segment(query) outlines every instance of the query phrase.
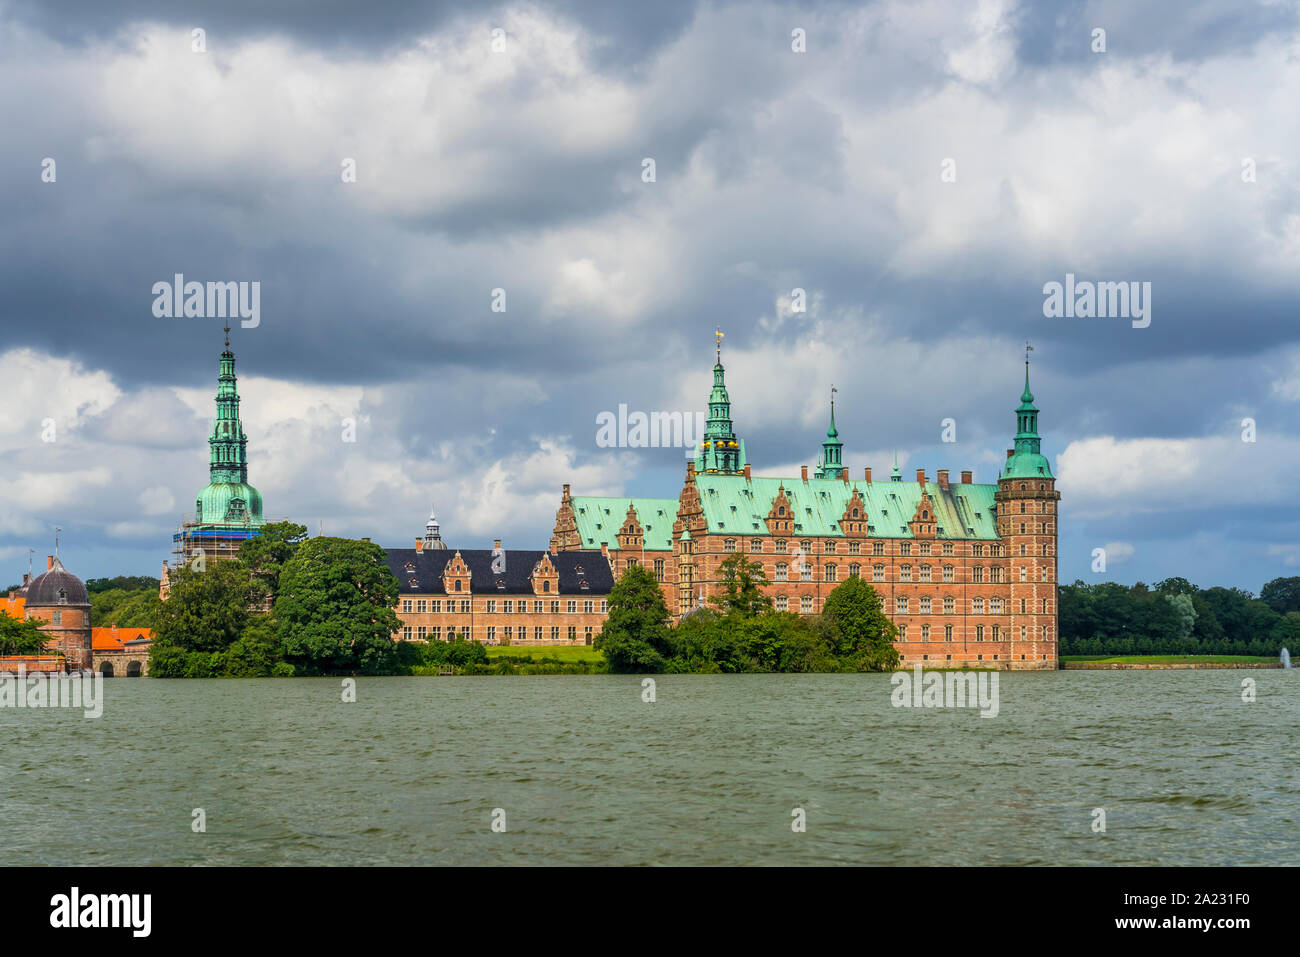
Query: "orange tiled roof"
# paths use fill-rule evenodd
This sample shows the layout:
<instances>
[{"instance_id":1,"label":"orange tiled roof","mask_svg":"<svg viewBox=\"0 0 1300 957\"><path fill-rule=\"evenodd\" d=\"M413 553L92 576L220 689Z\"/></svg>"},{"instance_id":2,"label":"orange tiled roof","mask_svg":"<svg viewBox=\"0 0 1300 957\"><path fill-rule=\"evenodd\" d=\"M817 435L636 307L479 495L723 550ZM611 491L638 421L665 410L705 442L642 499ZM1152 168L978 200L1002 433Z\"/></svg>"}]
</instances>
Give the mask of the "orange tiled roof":
<instances>
[{"instance_id":1,"label":"orange tiled roof","mask_svg":"<svg viewBox=\"0 0 1300 957\"><path fill-rule=\"evenodd\" d=\"M92 627L92 649L98 651L122 650L126 642L138 640L152 640L151 628L121 628L113 626Z\"/></svg>"}]
</instances>

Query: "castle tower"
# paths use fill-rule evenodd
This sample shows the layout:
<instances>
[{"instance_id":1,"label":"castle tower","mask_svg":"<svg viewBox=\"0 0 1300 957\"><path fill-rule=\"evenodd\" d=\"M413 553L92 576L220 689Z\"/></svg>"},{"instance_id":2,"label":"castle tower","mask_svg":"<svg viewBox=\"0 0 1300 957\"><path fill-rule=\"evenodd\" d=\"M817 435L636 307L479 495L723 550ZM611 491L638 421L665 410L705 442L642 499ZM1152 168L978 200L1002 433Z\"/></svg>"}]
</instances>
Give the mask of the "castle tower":
<instances>
[{"instance_id":1,"label":"castle tower","mask_svg":"<svg viewBox=\"0 0 1300 957\"><path fill-rule=\"evenodd\" d=\"M839 440L834 415L834 395L837 390L832 386L831 395L830 424L826 434L827 438L823 445L823 451L815 474L815 478L841 478L843 473L842 452L842 444Z\"/></svg>"},{"instance_id":2,"label":"castle tower","mask_svg":"<svg viewBox=\"0 0 1300 957\"><path fill-rule=\"evenodd\" d=\"M720 361L720 343L723 335L719 330L716 335L717 360L713 370L714 381L709 401L709 413L706 423L704 438L695 461L695 468L698 473L740 474L746 462L744 443L736 438L731 418L729 396L725 385L724 368Z\"/></svg>"},{"instance_id":3,"label":"castle tower","mask_svg":"<svg viewBox=\"0 0 1300 957\"><path fill-rule=\"evenodd\" d=\"M242 428L234 355L230 349L228 324L224 350L220 356L215 418L208 439L210 451L209 482L197 495L194 520L183 524L179 532L173 536L176 568L200 555L205 559L223 559L236 557L242 542L259 534L259 528L264 522L262 497L259 491L248 483L247 437Z\"/></svg>"},{"instance_id":4,"label":"castle tower","mask_svg":"<svg viewBox=\"0 0 1300 957\"><path fill-rule=\"evenodd\" d=\"M429 519L425 527L425 533L422 543L422 550L426 551L433 550L447 550L447 546L442 540L440 534L440 527L432 505Z\"/></svg>"},{"instance_id":5,"label":"castle tower","mask_svg":"<svg viewBox=\"0 0 1300 957\"><path fill-rule=\"evenodd\" d=\"M1057 549L1057 518L1059 497L1048 459L1042 455L1037 420L1038 413L1029 383L1027 346L1025 365L1025 383L1017 413L1017 432L995 492L998 532L1005 549L1005 561L1009 584L1009 643L1013 667L1053 669L1057 667L1058 610Z\"/></svg>"},{"instance_id":6,"label":"castle tower","mask_svg":"<svg viewBox=\"0 0 1300 957\"><path fill-rule=\"evenodd\" d=\"M25 587L25 617L40 622L39 626L50 638L47 650L63 652L71 670L90 669L92 664L91 608L86 587L82 581L63 567L56 548L56 554L48 557L46 571L28 582Z\"/></svg>"}]
</instances>

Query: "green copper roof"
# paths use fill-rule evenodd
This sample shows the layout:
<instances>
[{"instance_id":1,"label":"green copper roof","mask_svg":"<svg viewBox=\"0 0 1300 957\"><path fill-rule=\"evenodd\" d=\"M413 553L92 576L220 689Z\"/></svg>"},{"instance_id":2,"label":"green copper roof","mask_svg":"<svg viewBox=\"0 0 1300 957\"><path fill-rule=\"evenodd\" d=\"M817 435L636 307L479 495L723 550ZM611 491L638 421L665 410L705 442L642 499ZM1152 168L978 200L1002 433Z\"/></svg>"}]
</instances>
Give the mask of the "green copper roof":
<instances>
[{"instance_id":1,"label":"green copper roof","mask_svg":"<svg viewBox=\"0 0 1300 957\"><path fill-rule=\"evenodd\" d=\"M743 536L768 536L766 518L782 486L791 505L791 531L775 533L780 537L842 535L839 524L855 488L866 504L869 538L911 538L909 524L921 500L921 486L915 482L845 482L841 479L755 478L747 480L742 476L696 475L696 483L710 533ZM933 507L939 539L997 539L994 498L997 485L951 484L945 493L936 482L928 482L925 488Z\"/></svg>"},{"instance_id":2,"label":"green copper roof","mask_svg":"<svg viewBox=\"0 0 1300 957\"><path fill-rule=\"evenodd\" d=\"M1034 398L1030 389L1028 371L1028 361L1026 361L1024 391L1021 397L1021 404L1016 410L1017 428L1012 455L1008 458L1003 468L1002 478L1052 478L1050 463L1041 453L1041 437L1038 432L1037 423L1038 409L1033 405Z\"/></svg>"},{"instance_id":3,"label":"green copper roof","mask_svg":"<svg viewBox=\"0 0 1300 957\"><path fill-rule=\"evenodd\" d=\"M200 524L241 525L259 525L263 523L263 506L261 494L247 482L247 438L242 428L235 370L235 358L227 340L226 348L220 356L215 419L208 439L210 448L210 483L197 496L195 521Z\"/></svg>"},{"instance_id":4,"label":"green copper roof","mask_svg":"<svg viewBox=\"0 0 1300 957\"><path fill-rule=\"evenodd\" d=\"M645 549L669 551L672 546L672 527L677 518L678 499L611 497L574 497L570 500L583 548L596 548L605 543L611 551L619 548L617 536L625 521L629 502L634 506L643 529Z\"/></svg>"}]
</instances>

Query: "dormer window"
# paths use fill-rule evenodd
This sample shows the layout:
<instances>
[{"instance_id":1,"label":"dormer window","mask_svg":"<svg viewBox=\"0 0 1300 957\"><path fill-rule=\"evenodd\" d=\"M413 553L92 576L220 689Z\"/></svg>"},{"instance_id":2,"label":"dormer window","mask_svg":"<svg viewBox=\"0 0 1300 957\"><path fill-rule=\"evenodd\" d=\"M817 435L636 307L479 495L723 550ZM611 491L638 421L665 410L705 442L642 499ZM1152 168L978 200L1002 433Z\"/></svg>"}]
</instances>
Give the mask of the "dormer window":
<instances>
[{"instance_id":1,"label":"dormer window","mask_svg":"<svg viewBox=\"0 0 1300 957\"><path fill-rule=\"evenodd\" d=\"M60 604L66 604L66 590L61 588L60 588L58 592L58 600Z\"/></svg>"},{"instance_id":2,"label":"dormer window","mask_svg":"<svg viewBox=\"0 0 1300 957\"><path fill-rule=\"evenodd\" d=\"M545 579L542 583L542 591L545 593L549 593L550 587L550 581Z\"/></svg>"},{"instance_id":3,"label":"dormer window","mask_svg":"<svg viewBox=\"0 0 1300 957\"><path fill-rule=\"evenodd\" d=\"M454 591L458 592L462 591L462 583L460 580L456 580L454 584Z\"/></svg>"},{"instance_id":4,"label":"dormer window","mask_svg":"<svg viewBox=\"0 0 1300 957\"><path fill-rule=\"evenodd\" d=\"M576 572L579 576L583 574L583 566L577 564L576 568Z\"/></svg>"},{"instance_id":5,"label":"dormer window","mask_svg":"<svg viewBox=\"0 0 1300 957\"><path fill-rule=\"evenodd\" d=\"M416 578L410 578L408 581L408 585L411 587L416 587L418 583Z\"/></svg>"},{"instance_id":6,"label":"dormer window","mask_svg":"<svg viewBox=\"0 0 1300 957\"><path fill-rule=\"evenodd\" d=\"M496 587L500 590L505 590L505 583L503 579L496 579Z\"/></svg>"},{"instance_id":7,"label":"dormer window","mask_svg":"<svg viewBox=\"0 0 1300 957\"><path fill-rule=\"evenodd\" d=\"M414 572L415 568L414 564L411 562L407 562L405 565L405 571L409 573Z\"/></svg>"},{"instance_id":8,"label":"dormer window","mask_svg":"<svg viewBox=\"0 0 1300 957\"><path fill-rule=\"evenodd\" d=\"M579 584L580 589L585 590L589 590L589 585L586 579L582 579Z\"/></svg>"}]
</instances>

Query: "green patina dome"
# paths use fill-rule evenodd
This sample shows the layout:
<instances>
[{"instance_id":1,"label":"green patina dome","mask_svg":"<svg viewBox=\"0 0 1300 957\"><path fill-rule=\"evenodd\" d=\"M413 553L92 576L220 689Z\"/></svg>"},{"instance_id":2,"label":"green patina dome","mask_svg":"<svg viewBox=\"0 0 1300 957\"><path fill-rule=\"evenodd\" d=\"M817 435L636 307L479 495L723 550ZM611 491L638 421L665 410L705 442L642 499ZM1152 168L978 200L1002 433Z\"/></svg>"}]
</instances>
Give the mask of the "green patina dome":
<instances>
[{"instance_id":1,"label":"green patina dome","mask_svg":"<svg viewBox=\"0 0 1300 957\"><path fill-rule=\"evenodd\" d=\"M217 412L209 438L210 454L210 482L199 494L196 500L196 523L204 525L260 525L264 523L262 495L247 480L247 441L239 415L239 398L234 367L235 359L228 346L221 356L216 402Z\"/></svg>"},{"instance_id":2,"label":"green patina dome","mask_svg":"<svg viewBox=\"0 0 1300 957\"><path fill-rule=\"evenodd\" d=\"M1037 416L1039 411L1033 404L1034 398L1030 390L1028 376L1028 363L1026 360L1025 384L1020 405L1016 411L1018 427L1012 455L1006 461L1002 474L1002 478L1053 478L1050 463L1041 453L1041 438L1037 429Z\"/></svg>"}]
</instances>

